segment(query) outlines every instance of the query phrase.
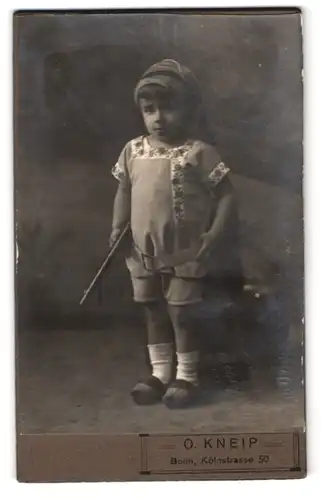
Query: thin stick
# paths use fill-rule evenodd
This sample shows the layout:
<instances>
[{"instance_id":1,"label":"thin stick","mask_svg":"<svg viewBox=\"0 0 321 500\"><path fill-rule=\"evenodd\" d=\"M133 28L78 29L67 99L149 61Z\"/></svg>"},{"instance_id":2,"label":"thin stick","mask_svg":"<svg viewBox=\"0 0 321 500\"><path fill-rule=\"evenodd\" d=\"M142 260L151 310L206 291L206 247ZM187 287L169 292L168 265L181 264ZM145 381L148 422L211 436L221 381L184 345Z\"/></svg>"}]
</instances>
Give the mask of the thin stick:
<instances>
[{"instance_id":1,"label":"thin stick","mask_svg":"<svg viewBox=\"0 0 321 500\"><path fill-rule=\"evenodd\" d=\"M86 299L97 283L97 282L108 265L120 244L123 239L128 231L130 226L130 224L128 223L114 244L94 277L89 286L85 291L83 296L80 302L80 305L82 305Z\"/></svg>"}]
</instances>

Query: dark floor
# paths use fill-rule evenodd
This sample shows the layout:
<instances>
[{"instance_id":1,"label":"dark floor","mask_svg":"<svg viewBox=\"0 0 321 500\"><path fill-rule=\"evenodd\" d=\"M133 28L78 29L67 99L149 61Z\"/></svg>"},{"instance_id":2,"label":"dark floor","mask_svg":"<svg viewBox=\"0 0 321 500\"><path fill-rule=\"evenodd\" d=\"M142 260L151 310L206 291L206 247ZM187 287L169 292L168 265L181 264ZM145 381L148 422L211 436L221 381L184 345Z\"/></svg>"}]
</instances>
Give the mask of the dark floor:
<instances>
[{"instance_id":1,"label":"dark floor","mask_svg":"<svg viewBox=\"0 0 321 500\"><path fill-rule=\"evenodd\" d=\"M72 433L87 432L91 433L170 432L185 432L262 431L285 430L304 426L303 391L299 383L290 397L286 397L268 382L268 373L253 374L250 381L223 386L220 382L208 379L198 406L185 410L169 410L161 404L150 407L136 407L129 397L131 386L147 372L142 332L135 327L131 330L113 326L103 331L26 331L20 334L18 373L18 419L19 431L23 433Z\"/></svg>"}]
</instances>

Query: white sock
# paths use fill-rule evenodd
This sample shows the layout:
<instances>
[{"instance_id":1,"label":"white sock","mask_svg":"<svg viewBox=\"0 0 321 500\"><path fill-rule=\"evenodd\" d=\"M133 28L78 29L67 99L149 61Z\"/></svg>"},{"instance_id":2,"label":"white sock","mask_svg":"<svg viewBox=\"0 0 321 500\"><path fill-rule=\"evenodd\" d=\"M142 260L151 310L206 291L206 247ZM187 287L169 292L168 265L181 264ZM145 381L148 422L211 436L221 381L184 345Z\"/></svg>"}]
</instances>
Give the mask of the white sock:
<instances>
[{"instance_id":1,"label":"white sock","mask_svg":"<svg viewBox=\"0 0 321 500\"><path fill-rule=\"evenodd\" d=\"M168 384L171 378L172 374L173 352L173 343L161 343L159 344L149 344L148 347L150 360L152 367L152 375L160 380L164 384Z\"/></svg>"},{"instance_id":2,"label":"white sock","mask_svg":"<svg viewBox=\"0 0 321 500\"><path fill-rule=\"evenodd\" d=\"M198 373L199 351L191 351L193 352L181 353L177 353L177 369L176 378L187 381L195 385L199 384L198 383Z\"/></svg>"}]
</instances>

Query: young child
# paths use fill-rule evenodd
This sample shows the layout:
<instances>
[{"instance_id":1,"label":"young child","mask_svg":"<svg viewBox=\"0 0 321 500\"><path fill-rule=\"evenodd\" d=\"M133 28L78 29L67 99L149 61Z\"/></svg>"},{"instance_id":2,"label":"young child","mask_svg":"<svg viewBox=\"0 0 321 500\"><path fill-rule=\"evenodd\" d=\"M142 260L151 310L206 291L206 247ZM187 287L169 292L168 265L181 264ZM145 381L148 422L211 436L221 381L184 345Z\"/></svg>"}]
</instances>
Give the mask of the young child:
<instances>
[{"instance_id":1,"label":"young child","mask_svg":"<svg viewBox=\"0 0 321 500\"><path fill-rule=\"evenodd\" d=\"M115 198L112 229L110 244L115 241L128 222L130 222L133 242L131 253L126 260L131 277L135 302L142 303L147 327L148 349L152 371L152 376L136 385L132 391L132 397L137 404L150 404L162 400L170 409L188 406L197 394L199 350L197 340L197 325L191 320L193 307L203 300L203 279L207 273L211 260L215 258L215 245L224 231L233 210L234 196L228 176L229 170L221 160L215 148L195 138L197 133L198 115L201 100L199 86L191 71L174 60L166 59L150 67L143 75L135 89L135 100L143 118L147 134L132 140L126 144L112 172L119 184ZM176 352L177 365L174 377L173 364Z\"/></svg>"}]
</instances>

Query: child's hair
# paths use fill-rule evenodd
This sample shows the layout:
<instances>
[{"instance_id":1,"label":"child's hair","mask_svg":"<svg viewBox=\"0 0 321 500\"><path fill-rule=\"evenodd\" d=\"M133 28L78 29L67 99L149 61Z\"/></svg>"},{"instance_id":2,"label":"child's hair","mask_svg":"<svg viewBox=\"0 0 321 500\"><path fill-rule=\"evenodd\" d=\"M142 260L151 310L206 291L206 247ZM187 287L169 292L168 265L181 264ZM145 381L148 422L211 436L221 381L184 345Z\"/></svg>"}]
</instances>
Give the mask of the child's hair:
<instances>
[{"instance_id":1,"label":"child's hair","mask_svg":"<svg viewBox=\"0 0 321 500\"><path fill-rule=\"evenodd\" d=\"M137 95L137 103L139 104L140 99L163 100L169 100L175 98L175 96L184 92L184 88L179 84L176 86L173 85L169 87L165 87L160 85L156 83L151 83L145 85L139 89L138 88Z\"/></svg>"}]
</instances>

